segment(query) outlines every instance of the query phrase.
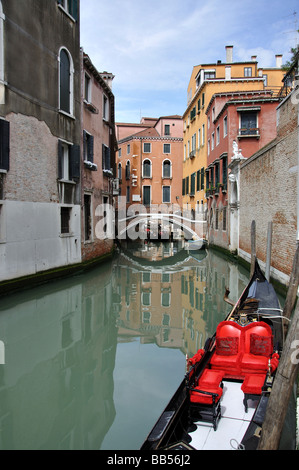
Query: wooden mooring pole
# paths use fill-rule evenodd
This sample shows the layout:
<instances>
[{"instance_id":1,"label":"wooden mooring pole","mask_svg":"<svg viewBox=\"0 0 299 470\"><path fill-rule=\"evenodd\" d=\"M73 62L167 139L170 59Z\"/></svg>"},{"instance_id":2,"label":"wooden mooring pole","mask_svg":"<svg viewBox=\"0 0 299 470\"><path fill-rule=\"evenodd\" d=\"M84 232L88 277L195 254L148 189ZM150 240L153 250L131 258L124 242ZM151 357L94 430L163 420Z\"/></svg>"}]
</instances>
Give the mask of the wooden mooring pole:
<instances>
[{"instance_id":1,"label":"wooden mooring pole","mask_svg":"<svg viewBox=\"0 0 299 470\"><path fill-rule=\"evenodd\" d=\"M272 241L273 223L271 222L270 221L268 225L267 242L267 246L266 261L266 265L265 276L269 283L270 281L270 273L271 261Z\"/></svg>"},{"instance_id":2,"label":"wooden mooring pole","mask_svg":"<svg viewBox=\"0 0 299 470\"><path fill-rule=\"evenodd\" d=\"M256 224L255 220L253 220L251 226L251 267L250 276L252 276L254 272L255 268L256 254Z\"/></svg>"},{"instance_id":3,"label":"wooden mooring pole","mask_svg":"<svg viewBox=\"0 0 299 470\"><path fill-rule=\"evenodd\" d=\"M288 292L286 305L284 309L284 315L288 318L292 318L275 378L267 407L265 419L262 429L261 438L259 443L258 450L276 450L278 449L289 402L295 381L297 377L299 369L299 300L297 303L296 309L292 317L292 312L296 301L296 297L298 289L298 277L299 270L298 265L299 245L297 241L297 247L294 259L293 268Z\"/></svg>"}]
</instances>

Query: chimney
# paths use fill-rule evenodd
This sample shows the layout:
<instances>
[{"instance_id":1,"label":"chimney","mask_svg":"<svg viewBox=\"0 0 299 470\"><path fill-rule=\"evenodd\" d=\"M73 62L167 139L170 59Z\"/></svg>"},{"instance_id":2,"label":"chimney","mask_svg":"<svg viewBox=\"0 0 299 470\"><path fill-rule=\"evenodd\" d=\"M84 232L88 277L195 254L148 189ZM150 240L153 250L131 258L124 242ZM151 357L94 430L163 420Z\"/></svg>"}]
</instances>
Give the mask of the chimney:
<instances>
[{"instance_id":1,"label":"chimney","mask_svg":"<svg viewBox=\"0 0 299 470\"><path fill-rule=\"evenodd\" d=\"M251 57L251 61L256 62L257 60L257 56L256 55L252 55Z\"/></svg>"},{"instance_id":2,"label":"chimney","mask_svg":"<svg viewBox=\"0 0 299 470\"><path fill-rule=\"evenodd\" d=\"M281 68L282 66L282 56L283 58L282 54L278 54L274 57L276 57L276 68Z\"/></svg>"},{"instance_id":3,"label":"chimney","mask_svg":"<svg viewBox=\"0 0 299 470\"><path fill-rule=\"evenodd\" d=\"M226 63L232 63L233 61L233 46L226 46Z\"/></svg>"}]
</instances>

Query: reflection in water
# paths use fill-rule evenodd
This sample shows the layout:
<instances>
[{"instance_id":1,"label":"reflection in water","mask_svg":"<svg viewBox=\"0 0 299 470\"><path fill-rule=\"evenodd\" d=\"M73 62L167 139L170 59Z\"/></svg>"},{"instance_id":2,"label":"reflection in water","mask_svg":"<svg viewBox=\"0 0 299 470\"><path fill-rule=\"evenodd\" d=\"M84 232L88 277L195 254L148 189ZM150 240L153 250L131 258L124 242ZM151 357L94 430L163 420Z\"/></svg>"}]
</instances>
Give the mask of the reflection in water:
<instances>
[{"instance_id":1,"label":"reflection in water","mask_svg":"<svg viewBox=\"0 0 299 470\"><path fill-rule=\"evenodd\" d=\"M155 342L159 347L176 348L191 357L198 349L203 347L207 339L215 332L217 325L227 314L230 308L223 300L225 288L229 287L231 292L230 297L236 301L248 282L248 274L239 270L236 264L231 263L212 252L203 250L195 252L187 252L175 243L145 243L138 246L129 243L121 252L116 263L117 291L119 302L119 336L125 337L140 336L143 343Z\"/></svg>"},{"instance_id":2,"label":"reflection in water","mask_svg":"<svg viewBox=\"0 0 299 470\"><path fill-rule=\"evenodd\" d=\"M117 339L117 332L112 302L111 266L81 276L51 284L2 300L0 315L0 334L6 346L6 366L0 366L0 449L88 449L99 448L103 439L114 419L115 413L113 398L113 376Z\"/></svg>"},{"instance_id":3,"label":"reflection in water","mask_svg":"<svg viewBox=\"0 0 299 470\"><path fill-rule=\"evenodd\" d=\"M154 423L183 377L186 353L191 357L214 332L218 322L222 320L230 308L223 300L225 286L230 287L232 300L236 300L248 281L248 275L213 252L187 252L177 243L126 245L113 261L87 273L2 299L0 310L0 340L4 341L6 365L0 365L0 449L138 449Z\"/></svg>"}]
</instances>

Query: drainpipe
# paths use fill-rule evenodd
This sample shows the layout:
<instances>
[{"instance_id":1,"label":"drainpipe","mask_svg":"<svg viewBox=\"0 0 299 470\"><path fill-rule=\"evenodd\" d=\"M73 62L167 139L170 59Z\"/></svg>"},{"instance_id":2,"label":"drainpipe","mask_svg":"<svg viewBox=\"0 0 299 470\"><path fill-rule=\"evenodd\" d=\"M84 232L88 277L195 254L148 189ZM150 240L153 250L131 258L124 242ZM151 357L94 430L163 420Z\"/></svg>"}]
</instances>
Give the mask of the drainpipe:
<instances>
[{"instance_id":1,"label":"drainpipe","mask_svg":"<svg viewBox=\"0 0 299 470\"><path fill-rule=\"evenodd\" d=\"M297 101L296 99L297 105L298 119L297 124L298 122L298 127L297 132L298 132L297 153L297 245L299 241L299 57L298 55L297 70L297 74L295 78L296 79L297 91Z\"/></svg>"}]
</instances>

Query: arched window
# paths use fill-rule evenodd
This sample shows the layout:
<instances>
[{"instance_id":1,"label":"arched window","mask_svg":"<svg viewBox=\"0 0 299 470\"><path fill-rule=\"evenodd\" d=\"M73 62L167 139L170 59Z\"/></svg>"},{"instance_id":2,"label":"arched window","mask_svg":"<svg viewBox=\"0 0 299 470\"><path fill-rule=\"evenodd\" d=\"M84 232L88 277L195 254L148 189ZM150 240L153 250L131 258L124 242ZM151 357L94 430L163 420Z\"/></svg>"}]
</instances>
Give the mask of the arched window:
<instances>
[{"instance_id":1,"label":"arched window","mask_svg":"<svg viewBox=\"0 0 299 470\"><path fill-rule=\"evenodd\" d=\"M130 178L130 172L131 174L130 167L130 161L127 161L125 172L126 174L126 180L129 180Z\"/></svg>"},{"instance_id":2,"label":"arched window","mask_svg":"<svg viewBox=\"0 0 299 470\"><path fill-rule=\"evenodd\" d=\"M122 178L122 165L120 162L118 165L118 179L121 180Z\"/></svg>"},{"instance_id":3,"label":"arched window","mask_svg":"<svg viewBox=\"0 0 299 470\"><path fill-rule=\"evenodd\" d=\"M74 74L72 58L68 51L64 48L60 49L59 60L60 64L59 69L59 108L60 110L72 115L73 113L73 78Z\"/></svg>"},{"instance_id":4,"label":"arched window","mask_svg":"<svg viewBox=\"0 0 299 470\"><path fill-rule=\"evenodd\" d=\"M171 178L172 174L171 173L171 161L169 160L164 160L163 163L163 170L162 172L163 178Z\"/></svg>"},{"instance_id":5,"label":"arched window","mask_svg":"<svg viewBox=\"0 0 299 470\"><path fill-rule=\"evenodd\" d=\"M148 159L147 159L143 161L143 169L142 176L145 178L151 178L152 174L151 166L151 161Z\"/></svg>"}]
</instances>

